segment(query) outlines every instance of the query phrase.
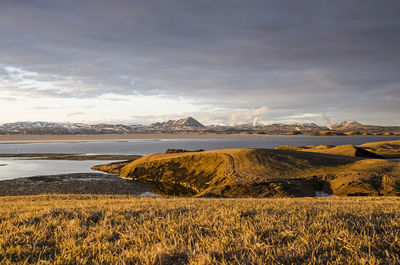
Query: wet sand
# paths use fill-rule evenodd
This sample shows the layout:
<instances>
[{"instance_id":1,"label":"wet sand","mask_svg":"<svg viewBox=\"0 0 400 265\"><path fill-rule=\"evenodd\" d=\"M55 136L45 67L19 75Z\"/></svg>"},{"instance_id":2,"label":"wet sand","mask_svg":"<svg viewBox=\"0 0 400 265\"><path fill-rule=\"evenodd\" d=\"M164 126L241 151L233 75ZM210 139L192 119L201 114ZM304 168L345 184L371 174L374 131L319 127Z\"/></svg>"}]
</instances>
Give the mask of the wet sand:
<instances>
[{"instance_id":1,"label":"wet sand","mask_svg":"<svg viewBox=\"0 0 400 265\"><path fill-rule=\"evenodd\" d=\"M41 194L117 194L139 196L148 196L153 188L153 186L147 183L123 179L116 175L97 173L75 173L73 174L68 174L44 176L39 176L0 181L0 196L38 195Z\"/></svg>"}]
</instances>

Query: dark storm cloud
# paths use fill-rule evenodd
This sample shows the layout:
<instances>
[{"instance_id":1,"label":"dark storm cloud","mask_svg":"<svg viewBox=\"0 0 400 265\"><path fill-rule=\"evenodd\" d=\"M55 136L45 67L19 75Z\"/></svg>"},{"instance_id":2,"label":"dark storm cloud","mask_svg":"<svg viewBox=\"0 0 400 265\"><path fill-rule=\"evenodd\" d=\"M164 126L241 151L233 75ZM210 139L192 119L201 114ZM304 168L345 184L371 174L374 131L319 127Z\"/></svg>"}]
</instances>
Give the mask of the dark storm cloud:
<instances>
[{"instance_id":1,"label":"dark storm cloud","mask_svg":"<svg viewBox=\"0 0 400 265\"><path fill-rule=\"evenodd\" d=\"M0 62L3 67L12 67L37 74L26 78L16 87L10 80L10 73L0 68L0 79L5 83L0 89L12 89L31 96L93 97L109 93L124 95L161 95L169 97L181 96L193 99L198 103L223 108L256 108L264 105L269 107L271 119L300 113L323 112L345 118L348 112L368 120L369 113L383 111L386 121L399 123L400 65L400 20L398 16L400 4L397 0L387 1L316 1L284 1L280 0L262 1L253 0L153 1L94 0L88 1L14 0L0 2ZM380 121L376 115L372 119Z\"/></svg>"}]
</instances>

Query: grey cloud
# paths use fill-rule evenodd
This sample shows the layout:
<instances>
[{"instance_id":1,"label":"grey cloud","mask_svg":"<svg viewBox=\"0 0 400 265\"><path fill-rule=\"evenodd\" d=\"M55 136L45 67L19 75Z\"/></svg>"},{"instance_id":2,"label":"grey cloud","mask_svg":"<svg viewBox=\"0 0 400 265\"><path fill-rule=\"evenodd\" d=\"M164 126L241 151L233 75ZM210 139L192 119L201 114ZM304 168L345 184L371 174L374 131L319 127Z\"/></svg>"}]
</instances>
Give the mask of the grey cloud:
<instances>
[{"instance_id":1,"label":"grey cloud","mask_svg":"<svg viewBox=\"0 0 400 265\"><path fill-rule=\"evenodd\" d=\"M400 57L400 22L398 18L399 2L395 0L380 2L371 0L365 1L289 1L275 0L265 1L225 0L187 1L172 0L164 1L76 1L52 1L48 0L28 1L0 1L0 50L0 62L5 66L12 66L36 73L35 81L53 85L54 89L38 89L33 86L15 86L5 83L0 89L40 96L75 97L94 97L109 93L124 95L161 95L169 97L183 96L202 104L224 109L249 109L267 105L270 109L271 119L304 113L315 113L330 112L343 117L350 112L367 118L369 112L385 110L385 119L399 123L398 113L400 109L400 78L398 73Z\"/></svg>"}]
</instances>

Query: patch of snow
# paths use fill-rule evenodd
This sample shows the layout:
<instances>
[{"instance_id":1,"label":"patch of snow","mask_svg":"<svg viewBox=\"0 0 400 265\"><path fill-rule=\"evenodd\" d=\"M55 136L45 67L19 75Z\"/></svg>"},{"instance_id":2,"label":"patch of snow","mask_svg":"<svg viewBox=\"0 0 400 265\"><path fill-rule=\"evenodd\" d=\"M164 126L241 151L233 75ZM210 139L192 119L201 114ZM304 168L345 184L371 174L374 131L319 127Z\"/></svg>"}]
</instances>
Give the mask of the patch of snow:
<instances>
[{"instance_id":1,"label":"patch of snow","mask_svg":"<svg viewBox=\"0 0 400 265\"><path fill-rule=\"evenodd\" d=\"M323 191L316 191L315 193L315 197L330 197L334 195L330 194L329 194Z\"/></svg>"},{"instance_id":2,"label":"patch of snow","mask_svg":"<svg viewBox=\"0 0 400 265\"><path fill-rule=\"evenodd\" d=\"M160 197L162 196L154 193L149 192L145 192L143 193L142 193L138 196L153 197Z\"/></svg>"},{"instance_id":3,"label":"patch of snow","mask_svg":"<svg viewBox=\"0 0 400 265\"><path fill-rule=\"evenodd\" d=\"M63 179L60 181L84 181L88 182L93 181L103 181L108 179L100 178L66 178L68 179ZM113 181L112 179L111 181Z\"/></svg>"}]
</instances>

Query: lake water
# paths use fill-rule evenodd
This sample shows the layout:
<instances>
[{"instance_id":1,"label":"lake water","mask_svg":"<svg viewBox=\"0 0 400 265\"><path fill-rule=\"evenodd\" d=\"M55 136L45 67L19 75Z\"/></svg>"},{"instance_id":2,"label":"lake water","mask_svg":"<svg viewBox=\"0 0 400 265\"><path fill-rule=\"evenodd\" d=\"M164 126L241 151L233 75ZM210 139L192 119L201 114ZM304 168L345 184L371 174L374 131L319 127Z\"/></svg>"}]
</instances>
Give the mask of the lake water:
<instances>
[{"instance_id":1,"label":"lake water","mask_svg":"<svg viewBox=\"0 0 400 265\"><path fill-rule=\"evenodd\" d=\"M200 138L166 139L114 140L76 141L43 141L24 143L0 144L0 153L6 154L11 153L15 154L20 153L76 153L99 154L133 154L144 155L157 152L165 152L166 149L171 148L192 150L201 149L210 150L215 149L238 148L274 148L279 145L292 145L296 146L325 144L334 145L338 145L349 144L358 145L369 142L396 140L400 140L400 137L390 136L328 136L324 137L302 136L262 136L251 138L244 137L236 138ZM0 158L0 165L5 164L7 166L0 166L0 180L28 176L50 174L92 172L90 167L96 164L102 164L109 161L66 161L56 160L52 161L40 160L26 160L7 158Z\"/></svg>"},{"instance_id":2,"label":"lake water","mask_svg":"<svg viewBox=\"0 0 400 265\"><path fill-rule=\"evenodd\" d=\"M400 140L400 137L388 136L328 136L324 137L302 136L263 136L265 137L247 138L201 138L167 139L111 140L81 141L51 141L31 143L15 144L0 144L0 153L77 153L100 154L130 154L145 155L150 153L163 152L169 148L185 149L190 150L203 149L207 150L233 148L274 148L279 145L292 145L296 146L325 144L332 145L338 145L349 144L358 145L369 142L396 140Z\"/></svg>"},{"instance_id":3,"label":"lake water","mask_svg":"<svg viewBox=\"0 0 400 265\"><path fill-rule=\"evenodd\" d=\"M15 179L15 178L24 177L43 175L63 174L72 173L86 173L95 172L89 168L97 164L101 164L110 163L116 161L107 161L103 160L99 161L95 160L85 161L52 160L28 160L25 158L0 158L0 180Z\"/></svg>"}]
</instances>

